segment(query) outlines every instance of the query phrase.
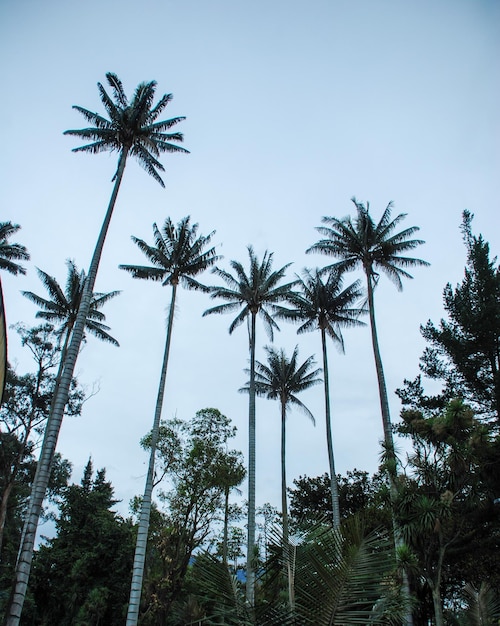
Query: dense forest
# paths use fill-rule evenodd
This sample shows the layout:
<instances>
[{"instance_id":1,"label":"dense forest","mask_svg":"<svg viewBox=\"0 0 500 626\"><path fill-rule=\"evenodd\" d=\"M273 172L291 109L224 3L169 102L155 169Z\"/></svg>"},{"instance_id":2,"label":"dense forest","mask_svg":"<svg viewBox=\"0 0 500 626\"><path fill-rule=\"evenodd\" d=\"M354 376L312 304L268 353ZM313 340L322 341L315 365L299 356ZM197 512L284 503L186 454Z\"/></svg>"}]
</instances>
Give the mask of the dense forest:
<instances>
[{"instance_id":1,"label":"dense forest","mask_svg":"<svg viewBox=\"0 0 500 626\"><path fill-rule=\"evenodd\" d=\"M87 334L118 346L102 310L119 292L94 292L101 255L128 158L134 158L162 186L160 154L182 152L183 134L171 130L185 118L158 119L172 99L166 94L155 103L156 82L141 83L129 100L116 74L97 86L107 117L77 106L90 127L65 133L88 142L74 151L118 153L111 197L88 272L68 260L66 285L38 268L44 293L22 292L37 308L35 326L18 319L6 332L18 334L24 350L32 356L32 369L23 373L6 361L0 418L0 615L5 625L240 625L335 624L494 625L500 621L500 268L485 235L474 233L473 214L463 210L461 227L467 262L460 283L443 286L444 319L423 322L420 331L426 346L418 364L421 374L395 390L387 388L377 331L377 285L388 277L400 291L412 268L428 264L412 254L424 242L415 237L419 227L405 225L406 214L393 215L391 202L376 221L369 205L353 199L353 216L323 218L317 230L321 237L308 251L323 255L325 267L292 276L288 265L275 269L272 251L259 256L250 245L245 259L223 263L212 243L213 233L203 235L189 217L153 225L153 243L133 237L147 264L119 266L133 278L155 281L168 288L170 295L163 360L151 429L140 442L150 457L142 492L131 502L129 516L117 514L113 485L90 457L82 476L72 476L72 460L63 458L55 449L63 418L80 415L87 393L75 374L75 365ZM233 448L235 425L215 407L200 407L196 414L161 419L179 287L204 292L209 305L204 315L229 314L229 333L247 324L249 341L247 383L239 390L248 396L248 454ZM379 392L382 441L380 469L375 475L354 467L344 475L336 473L332 440L328 356L332 344L343 350L343 329L368 325ZM324 425L330 471L320 476L302 476L289 485L286 473L286 417L292 406ZM279 506L262 502L256 489L256 397L274 400L281 425ZM0 270L23 275L30 258L19 224L0 222ZM266 362L256 358L262 324L272 340L280 322L295 324L299 344L291 351L265 346ZM321 359L299 355L300 336L313 330L321 337ZM299 395L314 386L324 399L324 415L314 417ZM52 537L36 541L40 520L50 520L56 528ZM389 395L395 392L403 404L399 420L390 415ZM406 439L408 452L399 454L394 437ZM349 271L358 268L364 279L349 281ZM248 494L238 491L247 478Z\"/></svg>"}]
</instances>

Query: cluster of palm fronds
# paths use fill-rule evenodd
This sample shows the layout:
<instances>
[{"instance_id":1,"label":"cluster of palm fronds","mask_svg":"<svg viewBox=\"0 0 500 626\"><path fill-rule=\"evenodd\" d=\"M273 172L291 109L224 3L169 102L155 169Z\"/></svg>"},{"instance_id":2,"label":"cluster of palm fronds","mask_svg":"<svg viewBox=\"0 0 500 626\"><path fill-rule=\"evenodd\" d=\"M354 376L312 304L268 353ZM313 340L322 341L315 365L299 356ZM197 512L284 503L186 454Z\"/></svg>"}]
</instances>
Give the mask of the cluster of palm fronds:
<instances>
[{"instance_id":1,"label":"cluster of palm fronds","mask_svg":"<svg viewBox=\"0 0 500 626\"><path fill-rule=\"evenodd\" d=\"M278 530L274 533L268 562L257 568L256 602L254 608L247 605L240 583L221 562L208 554L199 554L193 567L193 579L199 583L199 590L196 595L198 603L205 611L200 623L212 626L223 624L230 626L258 625L263 626L338 626L400 623L405 607L400 593L392 540L383 532L366 532L358 520L354 519L339 529L320 525L288 542L285 550ZM285 571L288 564L293 574L293 606L289 604Z\"/></svg>"}]
</instances>

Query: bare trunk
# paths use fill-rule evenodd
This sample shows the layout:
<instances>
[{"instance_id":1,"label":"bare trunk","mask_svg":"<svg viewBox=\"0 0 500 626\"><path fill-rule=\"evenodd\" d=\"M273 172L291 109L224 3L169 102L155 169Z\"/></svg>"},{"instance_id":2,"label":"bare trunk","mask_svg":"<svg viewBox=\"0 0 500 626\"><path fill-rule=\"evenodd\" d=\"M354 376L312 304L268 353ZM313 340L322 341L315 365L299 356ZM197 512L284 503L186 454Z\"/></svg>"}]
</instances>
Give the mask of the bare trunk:
<instances>
[{"instance_id":1,"label":"bare trunk","mask_svg":"<svg viewBox=\"0 0 500 626\"><path fill-rule=\"evenodd\" d=\"M169 356L174 315L177 284L172 284L172 294L169 313L165 346L153 425L151 443L150 457L144 493L142 501L135 551L130 595L126 622L126 626L137 626L138 620L143 580L145 559L150 518L154 473L155 457L159 434Z\"/></svg>"},{"instance_id":2,"label":"bare trunk","mask_svg":"<svg viewBox=\"0 0 500 626\"><path fill-rule=\"evenodd\" d=\"M340 511L338 485L335 469L334 459L333 440L331 426L330 394L329 385L329 378L327 357L326 338L325 329L321 328L323 363L325 402L326 430L328 455L330 474L330 486L332 502L332 507L333 525L336 529L340 527Z\"/></svg>"},{"instance_id":3,"label":"bare trunk","mask_svg":"<svg viewBox=\"0 0 500 626\"><path fill-rule=\"evenodd\" d=\"M23 538L16 567L13 596L7 614L6 626L18 626L20 620L30 574L37 528L43 501L48 485L51 468L75 367L83 336L103 247L126 164L128 149L124 148L120 156L116 178L110 201L92 258L71 340L66 357L59 386L53 402L50 418L47 424L31 495L31 507L23 531Z\"/></svg>"},{"instance_id":4,"label":"bare trunk","mask_svg":"<svg viewBox=\"0 0 500 626\"><path fill-rule=\"evenodd\" d=\"M286 462L286 401L282 396L281 401L281 485L283 532L283 553L285 565L285 574L287 579L288 591L288 595L290 610L293 610L294 602L294 586L293 575L292 556L290 551L287 500Z\"/></svg>"},{"instance_id":5,"label":"bare trunk","mask_svg":"<svg viewBox=\"0 0 500 626\"><path fill-rule=\"evenodd\" d=\"M383 426L386 461L386 465L388 470L390 493L392 509L392 518L395 547L396 549L403 544L401 533L398 527L395 516L394 504L397 496L397 460L395 452L386 383L378 341L375 317L372 270L370 268L365 267L367 282L368 299L372 341L377 377ZM406 572L403 570L403 592L409 602L411 596L408 577ZM404 622L405 626L413 626L413 618L410 608L404 618Z\"/></svg>"}]
</instances>

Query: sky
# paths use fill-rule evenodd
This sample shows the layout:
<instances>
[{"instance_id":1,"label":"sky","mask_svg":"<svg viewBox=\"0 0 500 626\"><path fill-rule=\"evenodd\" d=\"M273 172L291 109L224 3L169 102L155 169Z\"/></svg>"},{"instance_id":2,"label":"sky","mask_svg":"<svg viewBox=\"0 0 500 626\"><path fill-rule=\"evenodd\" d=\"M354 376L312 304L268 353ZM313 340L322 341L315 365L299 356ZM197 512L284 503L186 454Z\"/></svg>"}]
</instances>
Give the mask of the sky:
<instances>
[{"instance_id":1,"label":"sky","mask_svg":"<svg viewBox=\"0 0 500 626\"><path fill-rule=\"evenodd\" d=\"M377 324L394 423L402 409L394 390L418 374L418 360L425 346L418 326L443 317L442 290L462 279L466 257L459 226L464 208L474 213L473 232L483 234L495 255L499 253L500 143L500 3L495 0L253 0L120 1L2 0L0 7L0 52L3 88L0 102L3 148L0 153L1 219L22 225L14 240L24 244L32 255L26 277L2 276L8 324L36 325L36 307L19 293L23 289L45 296L36 267L65 282L68 257L87 270L110 194L118 156L70 153L80 142L62 131L86 127L85 119L70 107L75 104L103 113L96 85L110 71L118 75L129 95L141 81L157 80L157 95L175 94L163 117L187 116L177 127L190 154L164 155L164 190L134 162L128 161L94 291L123 291L102 310L120 349L89 337L75 368L79 380L92 393L79 418L65 418L57 448L73 465L73 480L79 481L90 455L96 468L105 467L124 516L131 498L142 493L148 460L138 441L152 426L171 289L131 278L118 264L143 264L146 259L131 240L132 235L152 243L152 224L191 216L203 235L211 232L224 270L232 259L248 264L247 246L252 244L258 257L272 251L275 270L292 261L287 277L291 280L305 268L324 267L330 258L304 253L317 239L322 217L354 215L353 196L369 205L377 222L389 201L394 201L393 215L408 214L401 227L418 226L424 243L414 254L432 265L416 269L401 293L385 276L376 289ZM237 390L246 383L248 336L244 324L229 336L230 315L201 317L204 310L217 303L205 295L182 290L178 297L163 417L188 419L201 409L213 406L232 419L239 431L232 445L247 454L248 397ZM328 345L336 470L343 474L355 468L373 473L378 467L382 426L369 326L344 332L345 355ZM328 469L322 389L318 386L300 396L316 417L316 427L301 412L290 411L287 424L287 470L289 486L298 476L318 476ZM280 503L280 414L277 402L257 400L257 505ZM301 361L313 354L321 361L320 333L296 336L296 328L283 322L274 344L290 353L298 343ZM12 329L9 333L9 360L21 374L34 368ZM257 327L257 358L264 361L268 338L261 323ZM220 284L209 272L199 278L207 284ZM355 271L346 277L346 284L363 276ZM403 456L406 443L397 442Z\"/></svg>"}]
</instances>

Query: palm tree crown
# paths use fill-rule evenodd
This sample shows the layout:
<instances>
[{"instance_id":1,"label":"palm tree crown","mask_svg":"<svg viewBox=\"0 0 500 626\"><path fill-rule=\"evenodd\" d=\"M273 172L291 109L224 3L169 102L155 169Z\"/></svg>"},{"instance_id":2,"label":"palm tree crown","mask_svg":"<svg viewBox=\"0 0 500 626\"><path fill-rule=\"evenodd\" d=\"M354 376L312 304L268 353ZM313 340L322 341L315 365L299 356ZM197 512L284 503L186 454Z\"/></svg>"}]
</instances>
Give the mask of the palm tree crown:
<instances>
[{"instance_id":1,"label":"palm tree crown","mask_svg":"<svg viewBox=\"0 0 500 626\"><path fill-rule=\"evenodd\" d=\"M342 271L349 271L361 265L372 282L376 284L378 277L377 269L383 271L395 284L398 290L402 290L402 278L413 278L404 268L416 266L426 266L430 264L420 259L400 255L426 242L418 239L409 239L419 228L414 226L394 234L397 225L405 218L407 214L400 214L391 221L392 201L388 204L378 224L374 222L369 212L369 203L363 204L352 198L357 210L357 217L353 222L350 216L342 219L331 217L324 217L322 221L327 225L316 229L327 238L319 241L308 249L307 252L320 252L341 259L332 266Z\"/></svg>"},{"instance_id":2,"label":"palm tree crown","mask_svg":"<svg viewBox=\"0 0 500 626\"><path fill-rule=\"evenodd\" d=\"M306 414L315 423L312 412L298 399L297 394L323 381L318 376L322 369L315 369L311 371L315 364L314 356L310 356L299 366L298 361L298 345L294 350L292 355L289 359L283 349L278 350L269 346L265 346L268 360L267 365L256 360L255 384L257 394L272 399L279 400L282 404L286 413L288 407L293 404ZM249 387L245 386L239 391L248 392Z\"/></svg>"},{"instance_id":3,"label":"palm tree crown","mask_svg":"<svg viewBox=\"0 0 500 626\"><path fill-rule=\"evenodd\" d=\"M211 297L225 300L229 302L211 308L205 311L203 315L227 313L242 309L230 325L229 330L230 335L248 316L259 314L272 341L274 334L274 330L280 330L270 313L277 313L283 309L275 303L286 301L294 283L279 285L291 263L287 264L277 271L272 271L273 253L265 252L261 264L250 245L248 249L250 264L248 275L241 263L233 260L229 263L237 276L234 276L228 272L217 267L212 271L217 275L229 286L222 286L210 287Z\"/></svg>"},{"instance_id":4,"label":"palm tree crown","mask_svg":"<svg viewBox=\"0 0 500 626\"><path fill-rule=\"evenodd\" d=\"M79 272L73 260L67 260L68 274L64 291L55 278L37 268L38 275L49 295L49 300L28 291L22 291L21 293L42 309L37 312L36 317L44 319L50 322L59 322L61 325L58 332L59 335L70 334L74 326L82 297L85 281L85 274L83 270ZM120 294L120 290L107 293L94 293L92 298L89 312L87 316L86 329L100 339L118 346L118 341L107 332L111 329L104 324L105 316L100 310L108 301Z\"/></svg>"},{"instance_id":5,"label":"palm tree crown","mask_svg":"<svg viewBox=\"0 0 500 626\"><path fill-rule=\"evenodd\" d=\"M165 171L163 166L156 157L165 152L190 152L172 142L183 142L183 136L180 132L171 133L165 132L186 117L177 117L162 121L156 121L172 99L172 94L163 95L156 106L152 106L157 85L156 81L144 82L139 84L130 102L124 91L122 83L114 73L106 73L106 79L112 90L111 98L101 83L98 83L100 98L110 119L76 105L72 107L80 113L95 126L78 130L68 130L63 134L76 136L93 142L73 149L74 152L85 152L96 153L106 151L124 152L137 158L141 166L164 187L164 182L157 171Z\"/></svg>"},{"instance_id":6,"label":"palm tree crown","mask_svg":"<svg viewBox=\"0 0 500 626\"><path fill-rule=\"evenodd\" d=\"M153 266L125 265L118 266L131 273L134 278L162 281L162 285L177 285L180 281L186 288L206 290L208 289L191 277L201 273L222 257L215 255L215 247L205 250L213 237L215 230L206 236L198 236L198 224L190 225L190 217L188 216L181 220L177 226L173 224L171 219L167 218L161 230L153 223L153 229L155 245L151 246L139 238L132 237L132 239L151 262Z\"/></svg>"},{"instance_id":7,"label":"palm tree crown","mask_svg":"<svg viewBox=\"0 0 500 626\"><path fill-rule=\"evenodd\" d=\"M300 334L317 329L322 330L344 351L344 340L340 329L365 325L359 318L361 314L366 313L365 309L353 305L361 299L363 293L358 279L343 290L343 281L341 273L337 271L329 271L325 281L325 271L317 269L313 271L305 268L301 278L297 276L298 292L293 292L289 298L289 302L294 308L280 310L277 317L300 323L297 333Z\"/></svg>"},{"instance_id":8,"label":"palm tree crown","mask_svg":"<svg viewBox=\"0 0 500 626\"><path fill-rule=\"evenodd\" d=\"M9 221L0 223L0 269L5 270L14 275L22 274L26 274L26 269L13 260L20 260L27 261L31 258L25 246L17 243L9 243L8 239L20 229L20 226Z\"/></svg>"}]
</instances>

